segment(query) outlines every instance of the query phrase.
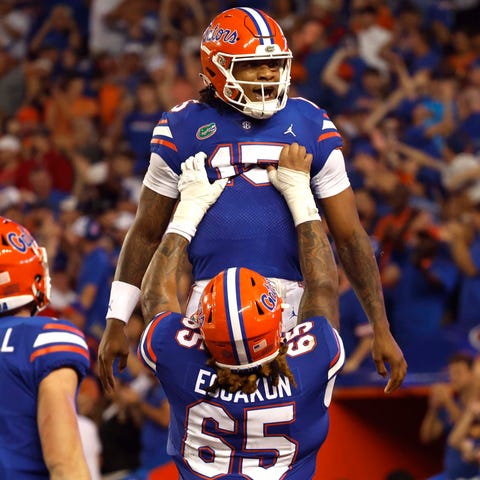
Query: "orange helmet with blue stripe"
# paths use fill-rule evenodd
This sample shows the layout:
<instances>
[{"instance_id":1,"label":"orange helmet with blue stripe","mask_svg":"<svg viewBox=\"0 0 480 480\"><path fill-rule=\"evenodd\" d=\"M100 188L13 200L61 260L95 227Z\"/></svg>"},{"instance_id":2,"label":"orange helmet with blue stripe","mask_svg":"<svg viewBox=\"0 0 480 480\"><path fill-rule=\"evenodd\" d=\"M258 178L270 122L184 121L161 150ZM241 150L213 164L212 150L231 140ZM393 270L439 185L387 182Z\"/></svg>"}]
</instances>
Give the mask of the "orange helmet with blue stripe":
<instances>
[{"instance_id":1,"label":"orange helmet with blue stripe","mask_svg":"<svg viewBox=\"0 0 480 480\"><path fill-rule=\"evenodd\" d=\"M49 304L50 290L50 280L46 250L38 246L35 240L27 229L19 224L4 217L0 217L0 313L7 312L34 302L37 312L45 308Z\"/></svg>"},{"instance_id":2,"label":"orange helmet with blue stripe","mask_svg":"<svg viewBox=\"0 0 480 480\"><path fill-rule=\"evenodd\" d=\"M205 344L218 366L237 370L243 370L254 368L272 360L278 355L281 339L282 311L282 301L271 282L257 272L244 268L228 268L213 278L204 289L196 316Z\"/></svg>"},{"instance_id":3,"label":"orange helmet with blue stripe","mask_svg":"<svg viewBox=\"0 0 480 480\"><path fill-rule=\"evenodd\" d=\"M228 9L215 17L204 32L201 43L201 59L204 77L205 81L214 87L217 94L221 99L247 115L256 118L268 118L285 107L287 100L287 94L290 81L290 75L292 54L288 47L286 39L279 24L269 16L260 10L245 7ZM233 71L236 62L254 61L258 60L280 60L280 78L278 82L243 82L235 78ZM261 95L261 99L257 101L250 100L245 93L243 87L247 83L257 86ZM275 98L267 97L265 88L274 86L278 87Z\"/></svg>"}]
</instances>

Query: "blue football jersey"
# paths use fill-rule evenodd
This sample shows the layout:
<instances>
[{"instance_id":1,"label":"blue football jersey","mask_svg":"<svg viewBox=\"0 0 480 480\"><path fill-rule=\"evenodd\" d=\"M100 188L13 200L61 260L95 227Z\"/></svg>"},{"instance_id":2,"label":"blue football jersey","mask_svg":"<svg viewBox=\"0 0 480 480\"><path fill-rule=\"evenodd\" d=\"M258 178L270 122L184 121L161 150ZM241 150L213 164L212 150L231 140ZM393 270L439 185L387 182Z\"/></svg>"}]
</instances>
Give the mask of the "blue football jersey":
<instances>
[{"instance_id":1,"label":"blue football jersey","mask_svg":"<svg viewBox=\"0 0 480 480\"><path fill-rule=\"evenodd\" d=\"M12 317L0 318L0 375L2 386L2 393L0 397L0 479L24 480L50 478L43 459L37 423L37 400L39 384L53 370L63 367L73 368L79 374L79 382L85 375L89 367L89 351L82 332L69 322L45 317Z\"/></svg>"},{"instance_id":2,"label":"blue football jersey","mask_svg":"<svg viewBox=\"0 0 480 480\"><path fill-rule=\"evenodd\" d=\"M289 99L285 108L268 119L256 120L231 109L221 112L209 105L192 100L164 114L154 130L151 142L151 152L160 156L177 175L181 174L181 162L201 151L207 153L207 172L210 180L228 177L232 178L215 204L207 211L189 247L189 254L195 280L211 278L219 272L229 267L240 266L252 269L266 276L298 281L302 279L299 265L296 233L290 211L282 196L269 181L265 166L278 163L280 152L285 145L295 142L305 146L308 152L313 154L311 173L312 178L321 170L332 151L341 147L342 141L339 133L325 111L305 99Z\"/></svg>"},{"instance_id":3,"label":"blue football jersey","mask_svg":"<svg viewBox=\"0 0 480 480\"><path fill-rule=\"evenodd\" d=\"M306 480L312 477L315 471L316 455L327 435L329 423L328 411L336 375L344 363L344 352L342 342L338 334L323 317L317 317L299 325L287 334L289 366L294 376L297 386L282 376L276 387L264 378L259 380L257 391L251 394L239 392L233 394L223 390L208 394L206 390L215 380L215 371L206 365L207 358L200 333L193 322L179 314L167 312L159 315L148 325L142 336L138 351L139 356L149 368L153 370L165 389L171 408L168 449L184 480L203 478L218 478L226 474L231 479L272 480L287 479Z\"/></svg>"}]
</instances>

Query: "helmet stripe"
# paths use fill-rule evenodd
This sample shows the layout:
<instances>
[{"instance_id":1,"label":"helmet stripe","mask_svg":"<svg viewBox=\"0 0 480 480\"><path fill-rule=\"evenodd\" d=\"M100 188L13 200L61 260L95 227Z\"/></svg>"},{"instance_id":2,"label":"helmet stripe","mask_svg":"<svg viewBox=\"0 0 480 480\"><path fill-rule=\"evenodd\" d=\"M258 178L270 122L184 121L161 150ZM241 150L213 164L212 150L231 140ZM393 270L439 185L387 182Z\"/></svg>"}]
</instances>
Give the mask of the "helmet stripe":
<instances>
[{"instance_id":1,"label":"helmet stripe","mask_svg":"<svg viewBox=\"0 0 480 480\"><path fill-rule=\"evenodd\" d=\"M235 355L236 363L239 365L251 362L248 350L248 346L245 342L246 337L243 318L239 311L240 300L239 275L239 269L235 268L229 268L225 274L226 276L224 297L226 301L226 306L227 322L233 351Z\"/></svg>"},{"instance_id":2,"label":"helmet stripe","mask_svg":"<svg viewBox=\"0 0 480 480\"><path fill-rule=\"evenodd\" d=\"M274 45L273 37L273 33L268 23L264 17L259 11L252 8L241 8L251 19L256 27L261 43L265 45Z\"/></svg>"}]
</instances>

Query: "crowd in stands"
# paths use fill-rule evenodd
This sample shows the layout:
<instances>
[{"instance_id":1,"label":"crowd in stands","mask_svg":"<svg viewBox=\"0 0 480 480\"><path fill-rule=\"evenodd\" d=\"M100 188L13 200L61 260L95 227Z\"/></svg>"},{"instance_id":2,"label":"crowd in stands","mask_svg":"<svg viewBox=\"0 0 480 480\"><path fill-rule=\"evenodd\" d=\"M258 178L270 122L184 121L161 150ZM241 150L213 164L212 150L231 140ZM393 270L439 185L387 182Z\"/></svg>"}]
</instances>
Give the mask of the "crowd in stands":
<instances>
[{"instance_id":1,"label":"crowd in stands","mask_svg":"<svg viewBox=\"0 0 480 480\"><path fill-rule=\"evenodd\" d=\"M148 167L150 135L162 112L198 95L201 88L199 46L201 35L211 17L231 6L250 6L266 10L282 25L294 55L290 95L304 97L326 109L343 136L343 150L362 221L373 242L380 268L391 327L409 363L409 382L432 383L445 370L452 353L465 350L475 354L480 347L480 23L480 1L436 0L263 0L239 2L224 0L1 0L0 5L0 213L25 225L48 251L52 280L52 302L46 314L70 319L85 331L94 359L105 322L109 291L119 248L134 216L144 173ZM140 470L130 478L144 478L143 468L153 468L152 458L164 459L164 453L147 451L150 437L165 435L169 412L162 392L130 357L132 364L121 378L114 398L104 398L92 368L92 381L82 394L81 411L95 421L103 446L103 472ZM370 327L345 276L340 272L342 330L348 357L340 383L374 382L376 377L369 353ZM104 447L114 438L119 443L126 434L129 445L126 454L109 456ZM132 350L138 340L138 318L131 326ZM468 411L478 415L478 400Z\"/></svg>"}]
</instances>

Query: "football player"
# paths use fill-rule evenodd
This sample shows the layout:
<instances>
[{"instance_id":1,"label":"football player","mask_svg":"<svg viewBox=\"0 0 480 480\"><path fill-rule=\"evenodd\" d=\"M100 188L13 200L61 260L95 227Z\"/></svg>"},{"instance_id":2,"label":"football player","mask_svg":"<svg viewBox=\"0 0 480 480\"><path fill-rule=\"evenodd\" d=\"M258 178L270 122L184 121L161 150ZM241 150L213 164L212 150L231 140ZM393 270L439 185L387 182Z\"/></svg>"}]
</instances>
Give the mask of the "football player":
<instances>
[{"instance_id":1,"label":"football player","mask_svg":"<svg viewBox=\"0 0 480 480\"><path fill-rule=\"evenodd\" d=\"M336 376L345 361L341 338L325 317L323 297L335 291L337 280L322 269L325 254L331 254L328 239L322 228L310 187L309 169L312 156L296 143L282 149L279 168L270 171L271 181L282 193L291 211L297 230L301 269L305 285L299 314L303 322L288 332L284 342L281 338L283 301L272 282L253 270L242 267L230 267L212 278L202 292L196 313L190 319L181 315L176 290L176 273L203 213L216 198L220 201L227 191L218 181L210 185L205 173L202 156L187 160L180 180L181 200L166 234L154 256L142 283L144 318L154 317L143 333L138 352L147 366L154 371L164 387L171 406L171 419L168 448L184 480L223 477L233 479L309 479L314 475L317 452L327 436L329 422L328 411Z\"/></svg>"},{"instance_id":2,"label":"football player","mask_svg":"<svg viewBox=\"0 0 480 480\"><path fill-rule=\"evenodd\" d=\"M90 476L83 452L75 408L75 398L77 387L89 368L89 351L83 334L71 323L37 315L49 302L50 280L45 249L39 247L31 235L24 227L4 217L0 217L0 376L2 384L2 393L0 397L0 479L57 479L88 480Z\"/></svg>"},{"instance_id":3,"label":"football player","mask_svg":"<svg viewBox=\"0 0 480 480\"><path fill-rule=\"evenodd\" d=\"M178 179L183 161L197 153L207 159L207 174L210 180L230 178L224 193L208 212L188 248L188 256L193 268L193 287L187 308L187 316L194 312L204 286L219 272L229 267L241 265L259 272L276 284L287 307L283 313L283 330L287 331L297 324L298 306L303 290L295 228L285 200L270 182L265 166L278 164L281 148L294 142L304 145L313 156L310 173L314 195L319 199L340 260L374 330L372 353L379 374L388 377L387 362L390 367L390 378L385 392L392 392L400 386L406 373L406 364L401 351L391 334L386 314L378 269L369 239L358 218L354 195L349 183L341 150L341 136L325 111L307 100L288 97L292 55L279 24L263 12L252 8L234 8L225 11L212 20L201 40L201 57L205 87L199 100L188 101L164 114L152 133L150 166L145 176L137 215L122 247L112 287L106 327L99 349L99 375L107 391L114 387L113 362L119 356L119 369L124 368L128 354L128 344L123 329L139 299L141 280L168 223L178 196ZM338 326L338 300L333 296L325 299L330 310L328 318ZM328 255L321 266L336 277L336 268L332 256Z\"/></svg>"}]
</instances>

